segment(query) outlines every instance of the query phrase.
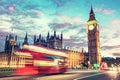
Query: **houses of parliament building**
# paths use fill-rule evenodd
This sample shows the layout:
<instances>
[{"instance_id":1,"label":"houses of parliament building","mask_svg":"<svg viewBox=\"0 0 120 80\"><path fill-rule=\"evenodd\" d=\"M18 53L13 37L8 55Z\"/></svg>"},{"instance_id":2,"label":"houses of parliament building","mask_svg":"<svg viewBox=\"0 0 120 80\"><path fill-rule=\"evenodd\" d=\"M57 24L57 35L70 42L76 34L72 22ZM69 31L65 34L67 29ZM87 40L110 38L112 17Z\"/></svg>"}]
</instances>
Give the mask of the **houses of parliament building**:
<instances>
[{"instance_id":1,"label":"houses of parliament building","mask_svg":"<svg viewBox=\"0 0 120 80\"><path fill-rule=\"evenodd\" d=\"M49 31L46 37L47 38L43 38L41 34L38 36L34 35L33 40L33 45L38 45L49 48L54 49L60 50L65 52L68 56L68 61L67 65L68 63L68 68L75 68L79 66L80 66L80 64L84 63L85 59L84 50L83 48L79 51L76 50L76 51L72 49L68 48L68 47L63 49L62 47L63 45L63 37L62 33L59 35L56 34L56 32L55 30L53 35L50 35ZM6 54L10 54L10 55L12 54L12 50L11 39L14 39L16 42L16 44L14 46L14 51L16 51L20 49L20 43L17 43L17 37L18 36L13 37L12 35L8 35L7 37L6 35L5 43L5 47L4 49L6 50L4 50ZM22 44L22 46L26 44L26 45L30 45L28 41L28 36L26 32L26 34L24 40Z\"/></svg>"},{"instance_id":2,"label":"houses of parliament building","mask_svg":"<svg viewBox=\"0 0 120 80\"><path fill-rule=\"evenodd\" d=\"M62 49L63 39L62 33L59 35L56 34L56 32L55 30L53 35L50 35L49 31L46 38L43 38L41 34L37 37L38 36L34 35L33 43L34 45L38 45L50 48L54 49L58 49L61 50ZM17 43L17 37L18 36L13 37L10 33L10 35L7 35L5 41L5 45L4 49L5 53L10 54L12 51L12 46L10 42L11 39L14 39L16 42L16 44L14 46L14 50L16 50L20 49L20 43ZM24 39L24 43L23 41L22 45L26 45L24 44L29 45L27 32Z\"/></svg>"}]
</instances>

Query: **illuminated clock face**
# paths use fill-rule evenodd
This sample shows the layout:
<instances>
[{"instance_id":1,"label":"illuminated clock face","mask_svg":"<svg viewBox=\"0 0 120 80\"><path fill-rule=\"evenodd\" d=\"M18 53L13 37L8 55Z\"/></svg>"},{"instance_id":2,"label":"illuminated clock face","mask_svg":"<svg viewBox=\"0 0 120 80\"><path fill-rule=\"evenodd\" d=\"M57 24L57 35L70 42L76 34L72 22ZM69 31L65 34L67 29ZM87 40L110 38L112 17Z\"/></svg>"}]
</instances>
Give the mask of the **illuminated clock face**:
<instances>
[{"instance_id":1,"label":"illuminated clock face","mask_svg":"<svg viewBox=\"0 0 120 80\"><path fill-rule=\"evenodd\" d=\"M94 28L93 24L92 26L91 24L89 27L89 30L93 30Z\"/></svg>"}]
</instances>

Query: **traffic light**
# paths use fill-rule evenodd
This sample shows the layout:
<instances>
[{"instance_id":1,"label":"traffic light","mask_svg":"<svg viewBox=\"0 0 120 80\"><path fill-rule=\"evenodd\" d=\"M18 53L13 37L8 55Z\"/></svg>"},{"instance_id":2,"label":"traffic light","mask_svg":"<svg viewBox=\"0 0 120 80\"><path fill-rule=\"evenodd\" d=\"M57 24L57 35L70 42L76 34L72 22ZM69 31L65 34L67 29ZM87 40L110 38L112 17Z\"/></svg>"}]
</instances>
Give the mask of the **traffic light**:
<instances>
[{"instance_id":1,"label":"traffic light","mask_svg":"<svg viewBox=\"0 0 120 80\"><path fill-rule=\"evenodd\" d=\"M95 63L94 62L93 67L97 68L101 66L99 65L101 64Z\"/></svg>"},{"instance_id":2,"label":"traffic light","mask_svg":"<svg viewBox=\"0 0 120 80\"><path fill-rule=\"evenodd\" d=\"M100 67L100 64L97 63L96 66L99 67Z\"/></svg>"},{"instance_id":3,"label":"traffic light","mask_svg":"<svg viewBox=\"0 0 120 80\"><path fill-rule=\"evenodd\" d=\"M92 65L95 67L97 67L97 64L95 63Z\"/></svg>"}]
</instances>

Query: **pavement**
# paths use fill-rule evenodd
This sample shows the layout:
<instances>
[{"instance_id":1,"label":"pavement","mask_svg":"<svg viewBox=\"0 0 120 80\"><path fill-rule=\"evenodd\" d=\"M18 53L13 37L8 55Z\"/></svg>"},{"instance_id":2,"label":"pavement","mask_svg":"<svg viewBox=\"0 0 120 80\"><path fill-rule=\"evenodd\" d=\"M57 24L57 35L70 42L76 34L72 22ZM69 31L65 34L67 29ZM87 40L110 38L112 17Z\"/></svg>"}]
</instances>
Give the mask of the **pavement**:
<instances>
[{"instance_id":1,"label":"pavement","mask_svg":"<svg viewBox=\"0 0 120 80\"><path fill-rule=\"evenodd\" d=\"M117 71L109 70L110 71L95 69L69 69L68 71L62 74L58 74L46 75L18 75L20 76L16 75L18 76L14 75L15 74L11 71L0 71L0 80L120 80L120 71L115 70Z\"/></svg>"}]
</instances>

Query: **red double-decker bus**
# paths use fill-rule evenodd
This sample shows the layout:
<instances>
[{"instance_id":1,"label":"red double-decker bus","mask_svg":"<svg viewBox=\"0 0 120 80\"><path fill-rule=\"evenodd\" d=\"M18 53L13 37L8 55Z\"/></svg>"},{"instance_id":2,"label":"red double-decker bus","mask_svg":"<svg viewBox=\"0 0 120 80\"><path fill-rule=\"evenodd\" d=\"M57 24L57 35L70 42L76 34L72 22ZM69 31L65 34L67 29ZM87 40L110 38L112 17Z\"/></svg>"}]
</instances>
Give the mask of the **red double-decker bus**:
<instances>
[{"instance_id":1,"label":"red double-decker bus","mask_svg":"<svg viewBox=\"0 0 120 80\"><path fill-rule=\"evenodd\" d=\"M47 48L45 47L43 47L35 45L24 45L22 49L18 52L17 53L17 54L21 54L23 55L28 54L26 55L30 54L28 55L32 57L27 58L26 56L24 64L26 66L22 67L17 68L16 73L17 74L49 74L58 73L62 73L66 72L68 68L67 67L67 54L61 51L56 50Z\"/></svg>"}]
</instances>

